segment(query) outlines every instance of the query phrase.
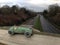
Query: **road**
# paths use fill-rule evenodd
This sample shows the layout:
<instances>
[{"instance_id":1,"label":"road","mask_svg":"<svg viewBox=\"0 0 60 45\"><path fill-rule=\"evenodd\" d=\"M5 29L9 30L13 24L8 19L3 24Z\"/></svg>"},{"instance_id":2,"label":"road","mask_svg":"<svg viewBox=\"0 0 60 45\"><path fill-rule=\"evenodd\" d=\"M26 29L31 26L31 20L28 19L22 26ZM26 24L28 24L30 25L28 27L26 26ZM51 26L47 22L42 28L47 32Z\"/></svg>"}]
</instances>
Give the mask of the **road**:
<instances>
[{"instance_id":1,"label":"road","mask_svg":"<svg viewBox=\"0 0 60 45\"><path fill-rule=\"evenodd\" d=\"M13 36L11 36L9 35L7 30L4 30L0 29L0 42L10 45L60 45L60 37L55 37L51 36L43 35L34 34L31 38L27 38L23 35L18 34L17 36L17 34Z\"/></svg>"},{"instance_id":2,"label":"road","mask_svg":"<svg viewBox=\"0 0 60 45\"><path fill-rule=\"evenodd\" d=\"M40 19L43 30L45 32L51 33L55 33L60 34L60 30L59 30L56 28L49 22L41 15L40 14Z\"/></svg>"},{"instance_id":3,"label":"road","mask_svg":"<svg viewBox=\"0 0 60 45\"><path fill-rule=\"evenodd\" d=\"M40 19L43 30L45 32L51 33L60 34L60 30L59 30L55 27L42 16L43 15L38 14L37 16L33 18L28 20L22 24L25 25L25 24L28 25L34 25L34 24L36 17L38 17L38 15L40 15Z\"/></svg>"}]
</instances>

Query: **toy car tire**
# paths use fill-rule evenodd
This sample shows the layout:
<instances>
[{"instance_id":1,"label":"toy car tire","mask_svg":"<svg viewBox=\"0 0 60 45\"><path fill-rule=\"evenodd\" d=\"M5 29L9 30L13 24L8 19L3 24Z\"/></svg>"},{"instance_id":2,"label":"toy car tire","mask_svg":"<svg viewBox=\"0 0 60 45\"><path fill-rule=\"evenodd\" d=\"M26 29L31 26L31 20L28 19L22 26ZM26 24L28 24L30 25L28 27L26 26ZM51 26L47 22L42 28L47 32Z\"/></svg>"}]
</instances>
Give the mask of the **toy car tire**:
<instances>
[{"instance_id":1,"label":"toy car tire","mask_svg":"<svg viewBox=\"0 0 60 45\"><path fill-rule=\"evenodd\" d=\"M14 35L14 32L10 31L7 32L11 35Z\"/></svg>"},{"instance_id":2,"label":"toy car tire","mask_svg":"<svg viewBox=\"0 0 60 45\"><path fill-rule=\"evenodd\" d=\"M27 32L24 33L24 34L27 38L31 37L31 33Z\"/></svg>"}]
</instances>

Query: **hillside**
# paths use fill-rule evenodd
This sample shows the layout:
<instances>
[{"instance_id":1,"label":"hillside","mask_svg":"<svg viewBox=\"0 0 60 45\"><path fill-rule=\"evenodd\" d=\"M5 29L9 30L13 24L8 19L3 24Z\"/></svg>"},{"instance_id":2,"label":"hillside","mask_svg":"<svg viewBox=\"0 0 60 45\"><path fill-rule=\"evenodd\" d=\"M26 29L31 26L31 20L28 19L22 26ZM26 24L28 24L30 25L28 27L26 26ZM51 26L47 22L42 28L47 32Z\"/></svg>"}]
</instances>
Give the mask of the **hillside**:
<instances>
[{"instance_id":1,"label":"hillside","mask_svg":"<svg viewBox=\"0 0 60 45\"><path fill-rule=\"evenodd\" d=\"M7 5L6 5L0 8L0 26L8 26L15 25L19 25L25 21L26 20L35 16L36 16L36 13L32 11L25 9L24 7L20 8L19 6L15 5L14 5L11 7L10 7Z\"/></svg>"}]
</instances>

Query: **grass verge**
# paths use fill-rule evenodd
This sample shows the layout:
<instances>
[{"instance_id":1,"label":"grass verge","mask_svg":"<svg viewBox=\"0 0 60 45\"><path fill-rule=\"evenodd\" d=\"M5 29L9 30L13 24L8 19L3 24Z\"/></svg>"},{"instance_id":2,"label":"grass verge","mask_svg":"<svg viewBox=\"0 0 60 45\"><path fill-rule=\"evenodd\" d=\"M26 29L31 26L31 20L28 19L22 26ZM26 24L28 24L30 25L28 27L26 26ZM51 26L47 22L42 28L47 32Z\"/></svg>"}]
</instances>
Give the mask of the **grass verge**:
<instances>
[{"instance_id":1,"label":"grass verge","mask_svg":"<svg viewBox=\"0 0 60 45\"><path fill-rule=\"evenodd\" d=\"M40 15L38 15L35 20L35 22L33 28L40 30L39 31L43 32L42 26L40 20Z\"/></svg>"}]
</instances>

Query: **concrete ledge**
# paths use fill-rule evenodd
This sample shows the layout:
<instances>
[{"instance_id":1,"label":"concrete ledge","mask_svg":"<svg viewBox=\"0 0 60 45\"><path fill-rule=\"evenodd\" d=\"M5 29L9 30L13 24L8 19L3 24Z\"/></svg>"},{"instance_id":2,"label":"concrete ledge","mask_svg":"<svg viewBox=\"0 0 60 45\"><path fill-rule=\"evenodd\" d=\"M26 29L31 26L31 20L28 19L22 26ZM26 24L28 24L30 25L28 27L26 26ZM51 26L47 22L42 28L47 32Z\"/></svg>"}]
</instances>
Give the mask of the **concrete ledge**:
<instances>
[{"instance_id":1,"label":"concrete ledge","mask_svg":"<svg viewBox=\"0 0 60 45\"><path fill-rule=\"evenodd\" d=\"M45 32L33 32L36 34L43 35L52 36L56 37L60 37L60 34L49 33Z\"/></svg>"},{"instance_id":2,"label":"concrete ledge","mask_svg":"<svg viewBox=\"0 0 60 45\"><path fill-rule=\"evenodd\" d=\"M40 32L39 30L32 28L32 25L26 25L28 26L25 25L21 25L26 27L30 27L34 30L33 31L34 34L45 35L57 37L60 37L60 34L49 33L45 32ZM4 30L7 31L5 29L0 29L4 31Z\"/></svg>"},{"instance_id":3,"label":"concrete ledge","mask_svg":"<svg viewBox=\"0 0 60 45\"><path fill-rule=\"evenodd\" d=\"M60 34L50 33L44 32L40 32L39 30L33 28L32 27L33 31L34 34L43 35L52 36L56 37L60 37Z\"/></svg>"}]
</instances>

